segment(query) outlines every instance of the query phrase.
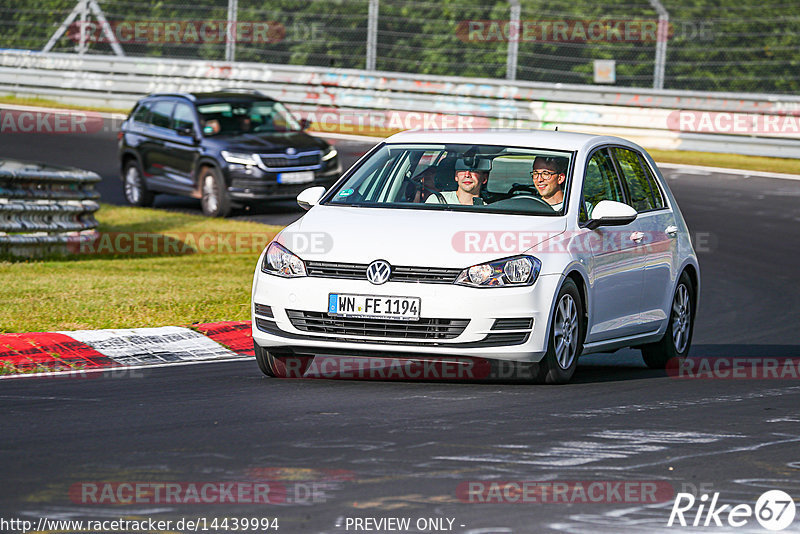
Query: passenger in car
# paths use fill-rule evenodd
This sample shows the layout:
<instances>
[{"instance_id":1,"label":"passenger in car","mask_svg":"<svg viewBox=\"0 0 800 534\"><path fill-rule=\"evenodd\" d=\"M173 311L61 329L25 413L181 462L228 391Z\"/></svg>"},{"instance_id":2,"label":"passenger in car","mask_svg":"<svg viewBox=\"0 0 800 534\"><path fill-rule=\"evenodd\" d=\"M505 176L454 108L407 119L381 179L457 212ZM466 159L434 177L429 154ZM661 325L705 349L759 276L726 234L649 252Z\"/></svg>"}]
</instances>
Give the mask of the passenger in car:
<instances>
[{"instance_id":1,"label":"passenger in car","mask_svg":"<svg viewBox=\"0 0 800 534\"><path fill-rule=\"evenodd\" d=\"M459 187L454 191L444 191L440 193L447 204L476 205L481 205L486 204L480 196L482 187L487 183L491 167L491 160L487 159L480 159L470 165L462 159L458 159L455 164L455 174L454 179ZM442 203L438 195L432 195L427 198L426 203Z\"/></svg>"},{"instance_id":2,"label":"passenger in car","mask_svg":"<svg viewBox=\"0 0 800 534\"><path fill-rule=\"evenodd\" d=\"M542 199L546 201L555 211L560 211L563 206L564 197L563 190L563 185L566 179L567 158L550 156L537 156L534 161L531 174L532 180Z\"/></svg>"},{"instance_id":3,"label":"passenger in car","mask_svg":"<svg viewBox=\"0 0 800 534\"><path fill-rule=\"evenodd\" d=\"M221 126L219 120L215 119L209 119L204 122L203 130L204 134L209 135L214 135L218 134L221 130Z\"/></svg>"},{"instance_id":4,"label":"passenger in car","mask_svg":"<svg viewBox=\"0 0 800 534\"><path fill-rule=\"evenodd\" d=\"M437 168L434 166L430 166L420 173L414 180L419 180L419 185L414 192L412 201L416 203L421 203L426 202L429 197L439 191L435 184L435 180Z\"/></svg>"}]
</instances>

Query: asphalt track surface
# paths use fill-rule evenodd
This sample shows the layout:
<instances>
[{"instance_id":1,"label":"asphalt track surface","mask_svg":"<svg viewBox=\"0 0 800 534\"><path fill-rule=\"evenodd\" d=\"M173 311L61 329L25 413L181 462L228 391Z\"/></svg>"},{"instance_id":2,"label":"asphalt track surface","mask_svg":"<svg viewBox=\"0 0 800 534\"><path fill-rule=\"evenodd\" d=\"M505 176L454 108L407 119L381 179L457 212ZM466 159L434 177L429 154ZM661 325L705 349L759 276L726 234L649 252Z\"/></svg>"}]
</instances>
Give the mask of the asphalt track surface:
<instances>
[{"instance_id":1,"label":"asphalt track surface","mask_svg":"<svg viewBox=\"0 0 800 534\"><path fill-rule=\"evenodd\" d=\"M393 532L389 530L355 530L347 518L410 518L413 532L504 533L566 532L587 533L700 531L694 527L666 527L675 492L720 494L718 504L753 504L763 491L781 488L800 502L800 379L677 379L644 367L636 350L583 357L573 383L561 387L494 383L298 380L263 378L253 361L172 367L102 375L98 378L0 380L0 518L49 519L179 518L278 517L281 533ZM703 286L691 358L718 356L755 358L800 357L800 292L797 281L800 235L800 182L698 171L665 170L699 250ZM88 482L265 482L287 489L287 502L272 504L94 504L68 495L74 484ZM458 487L471 481L606 482L654 482L670 489L669 499L656 503L619 502L471 503L459 499ZM119 202L113 134L90 136L10 136L0 140L0 157L31 158L97 170L104 178L100 188L105 201ZM302 214L289 202L238 216L280 224ZM452 518L452 530L415 529L417 519ZM752 516L743 527L711 527L708 532L766 532ZM158 207L197 211L190 201L161 199ZM350 160L369 146L349 141L339 147ZM698 505L685 514L691 524ZM799 530L800 516L786 532Z\"/></svg>"}]
</instances>

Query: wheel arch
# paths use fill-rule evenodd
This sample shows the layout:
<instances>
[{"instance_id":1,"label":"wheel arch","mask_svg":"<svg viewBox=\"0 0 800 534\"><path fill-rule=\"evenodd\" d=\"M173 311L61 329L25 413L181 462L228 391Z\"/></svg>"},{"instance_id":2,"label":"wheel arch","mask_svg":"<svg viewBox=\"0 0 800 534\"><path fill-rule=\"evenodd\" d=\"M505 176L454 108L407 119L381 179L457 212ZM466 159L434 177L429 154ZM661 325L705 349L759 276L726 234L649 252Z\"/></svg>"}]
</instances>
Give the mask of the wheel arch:
<instances>
[{"instance_id":1,"label":"wheel arch","mask_svg":"<svg viewBox=\"0 0 800 534\"><path fill-rule=\"evenodd\" d=\"M695 317L696 315L699 302L700 284L700 279L698 267L693 263L687 262L682 268L678 277L678 281L681 275L685 272L688 276L692 284L693 302ZM677 279L676 281L676 287L677 285Z\"/></svg>"},{"instance_id":2,"label":"wheel arch","mask_svg":"<svg viewBox=\"0 0 800 534\"><path fill-rule=\"evenodd\" d=\"M216 169L222 177L224 182L228 185L226 178L219 164L214 159L208 158L200 158L196 165L196 170L194 174L194 193L196 198L200 198L202 189L200 179L206 169Z\"/></svg>"}]
</instances>

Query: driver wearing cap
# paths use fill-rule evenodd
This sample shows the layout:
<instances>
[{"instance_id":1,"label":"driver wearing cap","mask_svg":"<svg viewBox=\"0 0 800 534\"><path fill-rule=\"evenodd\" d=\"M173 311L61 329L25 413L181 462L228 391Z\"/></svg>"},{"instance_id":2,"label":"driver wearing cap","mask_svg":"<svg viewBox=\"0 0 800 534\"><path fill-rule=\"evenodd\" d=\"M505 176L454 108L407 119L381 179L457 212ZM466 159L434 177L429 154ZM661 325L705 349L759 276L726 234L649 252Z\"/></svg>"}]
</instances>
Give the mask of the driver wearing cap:
<instances>
[{"instance_id":1,"label":"driver wearing cap","mask_svg":"<svg viewBox=\"0 0 800 534\"><path fill-rule=\"evenodd\" d=\"M454 179L458 185L457 191L444 191L436 195L431 195L426 199L426 203L441 203L440 196L443 197L447 204L476 205L481 205L486 204L480 196L479 196L482 188L487 182L491 168L491 160L487 159L476 159L467 163L463 158L459 158L455 164L455 174Z\"/></svg>"}]
</instances>

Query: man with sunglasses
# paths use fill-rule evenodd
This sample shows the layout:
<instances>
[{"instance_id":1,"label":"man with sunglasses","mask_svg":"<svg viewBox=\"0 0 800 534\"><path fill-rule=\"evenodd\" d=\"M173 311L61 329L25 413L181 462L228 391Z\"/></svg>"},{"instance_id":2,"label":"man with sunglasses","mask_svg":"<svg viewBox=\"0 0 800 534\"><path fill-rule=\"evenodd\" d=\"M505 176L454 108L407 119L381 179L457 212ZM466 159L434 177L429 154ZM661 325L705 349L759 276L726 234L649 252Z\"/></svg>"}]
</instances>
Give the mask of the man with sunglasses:
<instances>
[{"instance_id":1,"label":"man with sunglasses","mask_svg":"<svg viewBox=\"0 0 800 534\"><path fill-rule=\"evenodd\" d=\"M563 157L547 156L537 156L534 160L531 175L533 183L543 200L547 202L556 212L562 209L564 200L563 185L566 179L566 174L568 159Z\"/></svg>"}]
</instances>

